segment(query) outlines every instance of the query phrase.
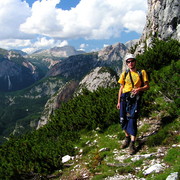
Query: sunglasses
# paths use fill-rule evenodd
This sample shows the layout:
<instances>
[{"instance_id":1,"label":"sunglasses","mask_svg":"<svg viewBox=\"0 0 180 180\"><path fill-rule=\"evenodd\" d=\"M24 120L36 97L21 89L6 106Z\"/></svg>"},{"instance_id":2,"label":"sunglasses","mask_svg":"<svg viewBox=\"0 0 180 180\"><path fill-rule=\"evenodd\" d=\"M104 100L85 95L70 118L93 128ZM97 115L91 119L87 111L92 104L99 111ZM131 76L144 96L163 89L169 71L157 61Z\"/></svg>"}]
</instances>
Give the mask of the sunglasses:
<instances>
[{"instance_id":1,"label":"sunglasses","mask_svg":"<svg viewBox=\"0 0 180 180\"><path fill-rule=\"evenodd\" d=\"M131 62L135 62L134 58L133 60L129 61L126 61L127 65L128 64Z\"/></svg>"}]
</instances>

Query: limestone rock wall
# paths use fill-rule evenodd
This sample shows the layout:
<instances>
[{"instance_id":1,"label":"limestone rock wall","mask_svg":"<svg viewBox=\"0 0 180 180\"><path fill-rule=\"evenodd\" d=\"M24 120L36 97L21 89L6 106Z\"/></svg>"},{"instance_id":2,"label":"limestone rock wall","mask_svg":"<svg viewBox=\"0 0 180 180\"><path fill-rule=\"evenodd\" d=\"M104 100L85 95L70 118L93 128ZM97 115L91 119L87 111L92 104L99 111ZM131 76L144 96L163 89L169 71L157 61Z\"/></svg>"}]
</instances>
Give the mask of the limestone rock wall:
<instances>
[{"instance_id":1,"label":"limestone rock wall","mask_svg":"<svg viewBox=\"0 0 180 180\"><path fill-rule=\"evenodd\" d=\"M136 54L138 53L142 53L145 47L150 47L151 45L152 40L156 37L162 40L166 40L169 38L175 39L180 41L180 1L178 0L148 0L148 10L146 19L146 23L141 37L139 45L136 50Z\"/></svg>"}]
</instances>

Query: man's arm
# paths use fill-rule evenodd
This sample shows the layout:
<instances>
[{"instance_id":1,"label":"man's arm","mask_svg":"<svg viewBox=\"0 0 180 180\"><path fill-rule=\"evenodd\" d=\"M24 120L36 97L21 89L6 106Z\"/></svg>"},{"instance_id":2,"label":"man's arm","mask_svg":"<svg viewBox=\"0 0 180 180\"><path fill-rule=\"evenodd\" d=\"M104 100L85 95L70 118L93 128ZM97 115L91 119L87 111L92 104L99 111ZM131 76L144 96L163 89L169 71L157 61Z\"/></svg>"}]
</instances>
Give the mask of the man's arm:
<instances>
[{"instance_id":1,"label":"man's arm","mask_svg":"<svg viewBox=\"0 0 180 180\"><path fill-rule=\"evenodd\" d=\"M118 97L117 108L118 109L120 109L120 99L122 92L122 91L124 87L122 84L119 89Z\"/></svg>"}]
</instances>

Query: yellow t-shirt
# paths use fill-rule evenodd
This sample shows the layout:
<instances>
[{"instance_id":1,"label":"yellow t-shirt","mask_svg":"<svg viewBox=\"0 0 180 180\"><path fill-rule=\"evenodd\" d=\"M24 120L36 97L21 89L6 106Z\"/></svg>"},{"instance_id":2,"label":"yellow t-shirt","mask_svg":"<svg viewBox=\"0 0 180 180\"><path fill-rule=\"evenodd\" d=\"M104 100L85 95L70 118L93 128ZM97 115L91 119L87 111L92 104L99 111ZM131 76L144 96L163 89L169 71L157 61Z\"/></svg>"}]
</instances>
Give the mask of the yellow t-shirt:
<instances>
[{"instance_id":1,"label":"yellow t-shirt","mask_svg":"<svg viewBox=\"0 0 180 180\"><path fill-rule=\"evenodd\" d=\"M123 92L121 93L124 93L132 91L133 87L132 89L132 85L129 73L126 76L126 78L124 78L125 76L125 72L123 72L120 77L119 81L117 82L120 83L122 85L124 85ZM141 83L140 74L139 76L138 72L131 72L132 79L134 83L134 88L138 88L141 87ZM146 71L144 70L140 71L142 72L142 78L144 82L147 82L148 81L148 77Z\"/></svg>"}]
</instances>

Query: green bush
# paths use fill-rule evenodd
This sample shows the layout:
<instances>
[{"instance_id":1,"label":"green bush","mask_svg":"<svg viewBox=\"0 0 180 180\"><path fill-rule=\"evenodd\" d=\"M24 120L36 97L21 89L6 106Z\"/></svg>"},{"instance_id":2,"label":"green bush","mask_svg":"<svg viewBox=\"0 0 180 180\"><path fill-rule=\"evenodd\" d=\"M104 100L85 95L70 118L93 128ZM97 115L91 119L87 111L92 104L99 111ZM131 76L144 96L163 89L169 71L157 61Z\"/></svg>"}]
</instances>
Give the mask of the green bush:
<instances>
[{"instance_id":1,"label":"green bush","mask_svg":"<svg viewBox=\"0 0 180 180\"><path fill-rule=\"evenodd\" d=\"M150 90L149 90L143 94L143 98L142 105L141 115L146 116L148 116L151 112L155 110L158 111L163 111L161 110L168 112L172 117L173 118L179 116L180 112L179 108L178 107L180 106L180 102L179 97L180 91L179 87L180 87L179 75L180 71L180 61L174 62L173 60L170 65L162 68L157 71L153 71L151 74Z\"/></svg>"},{"instance_id":2,"label":"green bush","mask_svg":"<svg viewBox=\"0 0 180 180\"><path fill-rule=\"evenodd\" d=\"M175 62L173 61L172 60L171 65L164 67L160 70L158 71L154 71L154 72L152 76L154 83L158 84L159 90L158 95L163 97L164 99L168 104L169 113L179 115L179 109L176 107L179 107L180 103L179 99L180 89L179 90L180 84L179 78L180 70L180 61Z\"/></svg>"},{"instance_id":3,"label":"green bush","mask_svg":"<svg viewBox=\"0 0 180 180\"><path fill-rule=\"evenodd\" d=\"M94 128L98 127L102 130L106 129L109 125L113 125L112 124L117 122L117 119L119 119L119 115L117 109L116 110L116 105L118 90L117 88L109 88L105 89L103 88L99 88L98 90L94 92L84 91L84 95L78 96L76 97L72 100L62 105L61 109L57 110L55 114L55 115L52 116L52 120L50 124L53 126L54 123L59 123L63 129L70 130L75 130L77 131L85 128L89 130L96 129Z\"/></svg>"},{"instance_id":4,"label":"green bush","mask_svg":"<svg viewBox=\"0 0 180 180\"><path fill-rule=\"evenodd\" d=\"M172 39L168 41L164 41L156 39L153 44L152 48L148 48L142 55L139 55L137 56L137 60L138 64L137 65L138 69L145 69L150 75L154 70L158 70L165 66L169 65L173 59L175 62L179 60L180 54L180 42L179 42L176 40L172 40Z\"/></svg>"},{"instance_id":5,"label":"green bush","mask_svg":"<svg viewBox=\"0 0 180 180\"><path fill-rule=\"evenodd\" d=\"M176 117L179 113L178 107L180 103L180 101L178 97L179 95L179 88L180 84L179 77L180 62L178 61L180 56L180 44L178 41L174 40L164 41L158 40L156 39L153 44L152 48L148 48L143 54L137 56L137 68L140 69L145 69L147 72L149 76L150 82L150 90L146 91L143 95L141 114L143 116L148 116L152 111L156 110L161 111L163 107L160 104L156 103L156 99L160 97L164 98L163 102L168 105L164 108L172 115L176 115Z\"/></svg>"}]
</instances>

